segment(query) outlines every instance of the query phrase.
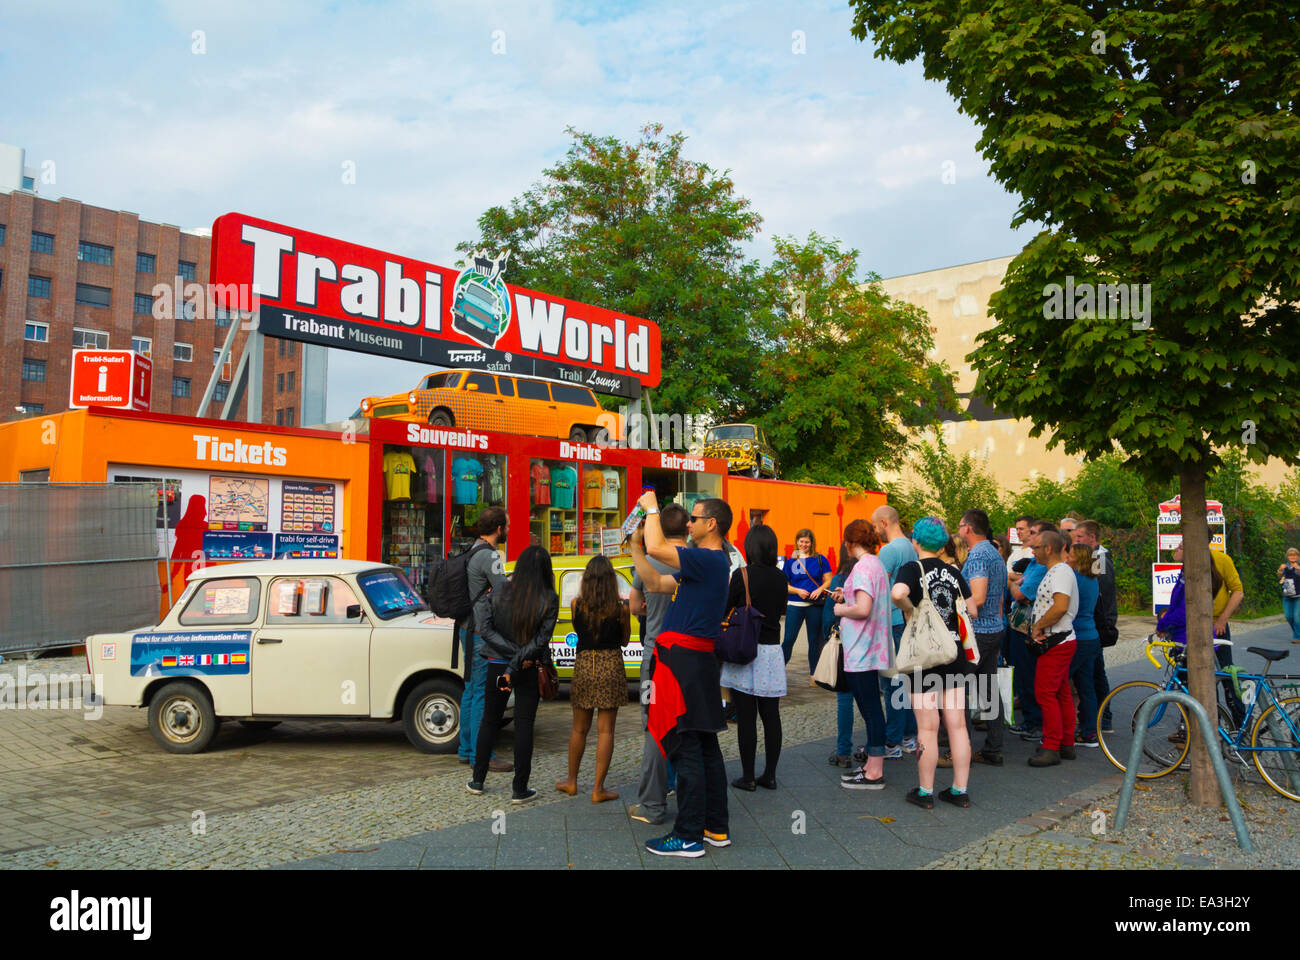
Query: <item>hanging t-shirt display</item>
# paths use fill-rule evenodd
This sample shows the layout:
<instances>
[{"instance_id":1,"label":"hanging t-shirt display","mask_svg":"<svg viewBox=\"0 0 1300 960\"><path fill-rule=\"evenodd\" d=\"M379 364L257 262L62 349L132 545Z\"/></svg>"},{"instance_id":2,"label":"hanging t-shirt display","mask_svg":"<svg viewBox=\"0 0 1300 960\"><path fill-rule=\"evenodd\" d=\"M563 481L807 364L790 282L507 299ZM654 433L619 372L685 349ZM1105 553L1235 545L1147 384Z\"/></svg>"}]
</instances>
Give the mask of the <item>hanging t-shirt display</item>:
<instances>
[{"instance_id":1,"label":"hanging t-shirt display","mask_svg":"<svg viewBox=\"0 0 1300 960\"><path fill-rule=\"evenodd\" d=\"M383 469L385 478L386 500L409 500L411 478L417 466L414 459L407 451L390 450L383 458Z\"/></svg>"},{"instance_id":2,"label":"hanging t-shirt display","mask_svg":"<svg viewBox=\"0 0 1300 960\"><path fill-rule=\"evenodd\" d=\"M618 510L619 504L619 493L621 484L618 472L613 469L607 469L604 473L604 482L602 490L601 508Z\"/></svg>"},{"instance_id":3,"label":"hanging t-shirt display","mask_svg":"<svg viewBox=\"0 0 1300 960\"><path fill-rule=\"evenodd\" d=\"M438 500L438 492L439 486L437 472L437 461L431 453L426 452L423 456L421 463L421 468L424 476L426 495L426 501L430 504L436 504Z\"/></svg>"},{"instance_id":4,"label":"hanging t-shirt display","mask_svg":"<svg viewBox=\"0 0 1300 960\"><path fill-rule=\"evenodd\" d=\"M489 504L503 504L505 499L504 472L500 463L495 457L490 457L487 462L485 477L486 484L485 499Z\"/></svg>"},{"instance_id":5,"label":"hanging t-shirt display","mask_svg":"<svg viewBox=\"0 0 1300 960\"><path fill-rule=\"evenodd\" d=\"M530 471L530 475L532 482L532 501L534 505L550 505L551 501L550 488L550 469L540 461L533 461Z\"/></svg>"},{"instance_id":6,"label":"hanging t-shirt display","mask_svg":"<svg viewBox=\"0 0 1300 960\"><path fill-rule=\"evenodd\" d=\"M565 465L551 469L551 485L553 505L558 508L565 509L575 509L575 495L578 477L576 472L573 468Z\"/></svg>"},{"instance_id":7,"label":"hanging t-shirt display","mask_svg":"<svg viewBox=\"0 0 1300 960\"><path fill-rule=\"evenodd\" d=\"M484 472L484 468L477 459L466 457L457 457L452 464L452 473L454 481L455 501L457 505L470 504L477 504L479 500L479 479Z\"/></svg>"},{"instance_id":8,"label":"hanging t-shirt display","mask_svg":"<svg viewBox=\"0 0 1300 960\"><path fill-rule=\"evenodd\" d=\"M602 471L593 468L589 468L584 471L583 484L583 509L600 509L604 482L604 475Z\"/></svg>"}]
</instances>

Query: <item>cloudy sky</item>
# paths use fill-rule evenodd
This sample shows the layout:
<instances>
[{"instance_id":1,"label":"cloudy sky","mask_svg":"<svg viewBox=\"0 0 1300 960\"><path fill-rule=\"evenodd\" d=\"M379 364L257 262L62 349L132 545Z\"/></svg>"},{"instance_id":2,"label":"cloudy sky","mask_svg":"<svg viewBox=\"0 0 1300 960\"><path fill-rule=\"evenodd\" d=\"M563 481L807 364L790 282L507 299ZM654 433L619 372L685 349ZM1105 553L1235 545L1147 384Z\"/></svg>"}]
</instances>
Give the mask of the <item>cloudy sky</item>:
<instances>
[{"instance_id":1,"label":"cloudy sky","mask_svg":"<svg viewBox=\"0 0 1300 960\"><path fill-rule=\"evenodd\" d=\"M228 0L211 4L173 0L52 0L24 5L0 0L0 88L9 92L0 122L0 141L24 147L32 168L54 160L55 183L39 185L43 197L65 196L188 228L205 227L223 212L237 211L445 265L454 263L456 242L473 238L480 213L521 193L567 151L566 126L631 141L648 121L688 135L687 156L730 174L765 222L752 255L767 260L772 236L822 233L860 250L862 266L885 277L1016 253L1030 233L1008 229L1016 201L991 180L975 148L978 133L937 83L924 81L919 67L881 62L850 35L852 16L844 3L806 2L430 2L299 3L292 0ZM350 415L360 397L416 380L421 369L405 362L332 351L327 417ZM942 182L949 161L956 182ZM351 162L356 183L342 182Z\"/></svg>"}]
</instances>

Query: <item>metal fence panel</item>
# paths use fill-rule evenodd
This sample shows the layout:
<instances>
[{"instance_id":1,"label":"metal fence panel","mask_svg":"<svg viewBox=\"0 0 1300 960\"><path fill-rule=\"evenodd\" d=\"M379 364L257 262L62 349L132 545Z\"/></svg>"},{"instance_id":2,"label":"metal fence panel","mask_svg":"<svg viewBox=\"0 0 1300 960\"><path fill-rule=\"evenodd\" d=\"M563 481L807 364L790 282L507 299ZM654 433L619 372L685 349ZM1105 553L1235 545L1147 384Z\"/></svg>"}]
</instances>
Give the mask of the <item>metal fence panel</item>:
<instances>
[{"instance_id":1,"label":"metal fence panel","mask_svg":"<svg viewBox=\"0 0 1300 960\"><path fill-rule=\"evenodd\" d=\"M24 483L0 485L0 653L24 652L80 644L88 634L132 629L156 623L160 591L158 568L157 492L152 484L74 484Z\"/></svg>"}]
</instances>

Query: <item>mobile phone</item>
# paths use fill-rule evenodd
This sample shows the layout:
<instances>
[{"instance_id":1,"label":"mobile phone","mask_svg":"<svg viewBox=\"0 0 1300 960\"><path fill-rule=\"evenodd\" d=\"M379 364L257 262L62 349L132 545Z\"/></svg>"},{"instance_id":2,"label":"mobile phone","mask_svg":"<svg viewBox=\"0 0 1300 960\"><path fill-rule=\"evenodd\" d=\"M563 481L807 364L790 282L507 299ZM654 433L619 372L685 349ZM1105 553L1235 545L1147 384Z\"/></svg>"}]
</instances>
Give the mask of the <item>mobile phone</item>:
<instances>
[{"instance_id":1,"label":"mobile phone","mask_svg":"<svg viewBox=\"0 0 1300 960\"><path fill-rule=\"evenodd\" d=\"M509 691L511 687L508 675L502 674L498 680L498 689L501 691Z\"/></svg>"}]
</instances>

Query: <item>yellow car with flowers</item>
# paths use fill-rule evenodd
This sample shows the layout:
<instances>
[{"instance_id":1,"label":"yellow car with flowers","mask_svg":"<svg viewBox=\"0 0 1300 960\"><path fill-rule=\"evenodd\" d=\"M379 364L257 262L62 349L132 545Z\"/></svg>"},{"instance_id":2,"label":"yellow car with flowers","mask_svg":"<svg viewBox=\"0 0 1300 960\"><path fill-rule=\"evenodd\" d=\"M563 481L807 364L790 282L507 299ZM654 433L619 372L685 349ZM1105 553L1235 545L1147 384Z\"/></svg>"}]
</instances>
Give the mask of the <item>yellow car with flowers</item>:
<instances>
[{"instance_id":1,"label":"yellow car with flowers","mask_svg":"<svg viewBox=\"0 0 1300 960\"><path fill-rule=\"evenodd\" d=\"M768 441L762 429L752 424L724 424L710 428L706 434L702 454L706 457L725 458L728 462L729 473L742 473L755 478L766 476L775 479L778 475L776 451Z\"/></svg>"},{"instance_id":2,"label":"yellow car with flowers","mask_svg":"<svg viewBox=\"0 0 1300 960\"><path fill-rule=\"evenodd\" d=\"M360 402L361 416L393 419L442 426L565 439L574 442L601 442L610 446L622 436L622 420L616 412L603 410L590 387L537 378L471 370L450 370L429 374L412 390L384 397L367 397Z\"/></svg>"},{"instance_id":3,"label":"yellow car with flowers","mask_svg":"<svg viewBox=\"0 0 1300 960\"><path fill-rule=\"evenodd\" d=\"M559 597L559 613L550 647L551 656L560 680L571 680L576 659L577 636L573 629L571 603L579 593L582 576L591 556L551 556L556 588ZM639 680L642 658L642 647L637 617L631 618L631 639L622 649L625 674L629 682ZM609 558L617 576L620 596L626 601L630 597L634 564L629 556ZM506 572L512 572L515 565L513 561L506 564Z\"/></svg>"}]
</instances>

